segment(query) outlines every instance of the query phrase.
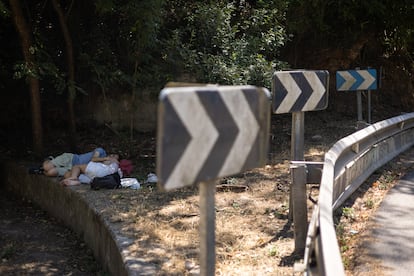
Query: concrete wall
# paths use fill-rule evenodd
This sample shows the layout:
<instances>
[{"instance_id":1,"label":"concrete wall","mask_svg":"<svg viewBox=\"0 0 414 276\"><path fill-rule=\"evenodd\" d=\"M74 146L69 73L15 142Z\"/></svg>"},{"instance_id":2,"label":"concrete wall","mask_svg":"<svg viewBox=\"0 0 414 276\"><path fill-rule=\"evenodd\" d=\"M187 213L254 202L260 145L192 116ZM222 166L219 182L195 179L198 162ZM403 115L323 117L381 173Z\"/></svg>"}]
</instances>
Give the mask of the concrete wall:
<instances>
[{"instance_id":1,"label":"concrete wall","mask_svg":"<svg viewBox=\"0 0 414 276\"><path fill-rule=\"evenodd\" d=\"M38 205L51 215L59 219L77 233L93 251L96 258L112 275L152 275L156 274L156 267L129 253L128 246L134 243L134 240L122 234L122 225L110 223L108 219L103 214L102 210L96 202L102 198L92 196L96 191L91 190L89 185L84 185L69 187L64 187L60 185L57 178L53 178L42 176L28 174L25 164L17 164L13 162L0 162L1 182L7 192L13 193L30 200Z\"/></svg>"}]
</instances>

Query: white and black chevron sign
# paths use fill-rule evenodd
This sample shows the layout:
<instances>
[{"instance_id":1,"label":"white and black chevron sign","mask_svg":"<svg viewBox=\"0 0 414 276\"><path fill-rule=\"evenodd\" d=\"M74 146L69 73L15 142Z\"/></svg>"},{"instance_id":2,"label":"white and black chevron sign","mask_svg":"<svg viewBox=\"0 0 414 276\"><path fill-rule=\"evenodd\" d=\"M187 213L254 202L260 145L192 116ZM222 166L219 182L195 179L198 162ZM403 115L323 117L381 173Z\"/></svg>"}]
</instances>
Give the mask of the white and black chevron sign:
<instances>
[{"instance_id":1,"label":"white and black chevron sign","mask_svg":"<svg viewBox=\"0 0 414 276\"><path fill-rule=\"evenodd\" d=\"M157 171L160 187L165 190L169 190L239 173L245 170L262 166L266 161L268 141L270 116L270 105L268 90L251 86L204 86L202 87L190 87L166 88L161 91L159 104L157 142Z\"/></svg>"},{"instance_id":2,"label":"white and black chevron sign","mask_svg":"<svg viewBox=\"0 0 414 276\"><path fill-rule=\"evenodd\" d=\"M275 72L273 76L273 113L287 113L303 111L321 110L326 109L328 102L328 90L329 72L324 70L316 71L307 70L303 71L283 71Z\"/></svg>"}]
</instances>

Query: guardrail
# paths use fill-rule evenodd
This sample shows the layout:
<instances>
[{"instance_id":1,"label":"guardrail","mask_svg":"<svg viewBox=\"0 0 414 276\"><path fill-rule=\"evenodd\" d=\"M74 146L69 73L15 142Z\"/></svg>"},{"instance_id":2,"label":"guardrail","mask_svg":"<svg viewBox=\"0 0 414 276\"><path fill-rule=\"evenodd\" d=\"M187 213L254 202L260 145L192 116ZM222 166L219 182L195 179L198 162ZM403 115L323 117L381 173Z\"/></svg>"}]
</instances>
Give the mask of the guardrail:
<instances>
[{"instance_id":1,"label":"guardrail","mask_svg":"<svg viewBox=\"0 0 414 276\"><path fill-rule=\"evenodd\" d=\"M294 269L301 271L306 275L345 275L344 267L342 261L333 221L333 211L342 205L347 198L376 170L404 151L411 147L414 143L414 113L409 113L382 121L376 123L358 131L336 142L333 146L325 155L318 202L313 212L309 225L303 265L299 265Z\"/></svg>"}]
</instances>

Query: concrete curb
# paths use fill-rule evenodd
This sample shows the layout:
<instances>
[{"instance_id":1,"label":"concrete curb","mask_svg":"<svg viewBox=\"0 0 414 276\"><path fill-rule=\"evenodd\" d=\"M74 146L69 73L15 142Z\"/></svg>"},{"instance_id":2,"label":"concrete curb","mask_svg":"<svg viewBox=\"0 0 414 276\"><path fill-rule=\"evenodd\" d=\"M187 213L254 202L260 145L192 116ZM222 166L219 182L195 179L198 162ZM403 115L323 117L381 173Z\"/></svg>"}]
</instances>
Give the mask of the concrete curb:
<instances>
[{"instance_id":1,"label":"concrete curb","mask_svg":"<svg viewBox=\"0 0 414 276\"><path fill-rule=\"evenodd\" d=\"M0 164L2 180L2 184L9 191L32 201L37 204L51 215L59 219L78 234L92 250L97 260L113 275L153 275L157 273L157 269L155 265L147 262L130 254L128 248L134 241L132 238L122 235L121 226L113 224L104 217L100 215L100 212L90 200L86 194L97 191L91 191L88 185L75 186L71 187L62 187L58 182L56 178L28 174L26 167L22 164L18 164L11 162L4 162Z\"/></svg>"}]
</instances>

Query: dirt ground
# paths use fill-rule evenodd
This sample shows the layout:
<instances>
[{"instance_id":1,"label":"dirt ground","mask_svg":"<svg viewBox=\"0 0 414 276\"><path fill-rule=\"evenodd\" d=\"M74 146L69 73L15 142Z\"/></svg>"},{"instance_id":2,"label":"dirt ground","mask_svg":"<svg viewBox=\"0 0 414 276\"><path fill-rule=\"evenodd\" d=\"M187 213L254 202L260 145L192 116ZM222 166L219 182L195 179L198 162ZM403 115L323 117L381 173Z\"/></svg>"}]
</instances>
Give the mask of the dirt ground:
<instances>
[{"instance_id":1,"label":"dirt ground","mask_svg":"<svg viewBox=\"0 0 414 276\"><path fill-rule=\"evenodd\" d=\"M91 250L80 240L76 234L48 215L43 211L31 203L12 196L0 190L0 275L85 275L104 275L104 272L99 264L95 260Z\"/></svg>"},{"instance_id":2,"label":"dirt ground","mask_svg":"<svg viewBox=\"0 0 414 276\"><path fill-rule=\"evenodd\" d=\"M288 219L290 174L289 175L291 117L279 115L272 118L272 124L268 164L264 167L219 180L216 193L216 275L292 275L294 263L302 258L294 253L293 227ZM132 175L143 184L140 190L121 189L117 190L97 191L94 198L96 204L105 206L103 214L113 222L122 224L125 234L134 238L136 243L132 251L139 256L144 256L147 261L156 264L159 269L159 275L196 275L199 271L198 249L199 199L197 187L190 187L167 193L159 191L155 185L144 185L147 173L155 172L155 150L156 138L154 133L142 133L116 132L107 126L96 130L93 138L86 132L80 136L80 148L85 151L97 146L102 146L109 152L117 152L134 162L135 169ZM357 216L346 215L338 218L340 244L347 272L351 275L358 259L358 234L355 234L353 223L358 223L358 233L363 233L370 216L394 181L402 174L403 170L398 170L398 159L395 164L387 165L363 185L360 196L348 202L346 208L365 211ZM356 131L356 122L354 114L346 115L327 112L307 112L305 119L305 159L309 161L323 161L323 155L336 141ZM31 258L29 251L26 256L16 255L26 246L9 245L17 250L7 250L7 241L0 240L5 246L1 253L0 271L25 271L27 263L33 263L41 268L45 259L33 260L24 263L18 260ZM38 221L33 220L19 226L21 231L31 229L31 238L45 241L47 237L33 234L42 231ZM78 271L88 270L89 275L103 273L94 263L91 270L72 269L73 274L62 271L64 275L79 275ZM64 139L58 136L53 138L55 142L50 150L51 154L61 151ZM373 122L399 114L382 114L373 114ZM75 251L83 247L83 243L78 241L72 250L75 255L84 254ZM51 231L66 236L69 230L62 228ZM63 267L71 267L69 260L63 260ZM309 216L313 205L309 200ZM8 228L1 228L2 237ZM364 207L352 207L357 203ZM82 263L75 267L85 267ZM71 261L84 261L80 258ZM34 216L30 213L26 217Z\"/></svg>"}]
</instances>

